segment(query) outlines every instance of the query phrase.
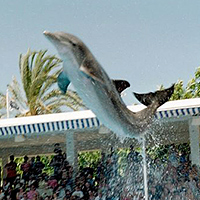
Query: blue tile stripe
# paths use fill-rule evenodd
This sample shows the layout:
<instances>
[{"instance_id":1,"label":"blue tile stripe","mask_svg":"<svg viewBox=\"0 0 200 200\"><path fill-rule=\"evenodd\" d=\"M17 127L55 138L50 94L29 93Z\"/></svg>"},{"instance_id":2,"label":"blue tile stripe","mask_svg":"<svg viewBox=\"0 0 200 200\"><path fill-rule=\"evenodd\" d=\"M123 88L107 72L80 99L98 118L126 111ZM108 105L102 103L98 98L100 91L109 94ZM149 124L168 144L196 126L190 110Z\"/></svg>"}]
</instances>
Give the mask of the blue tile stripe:
<instances>
[{"instance_id":1,"label":"blue tile stripe","mask_svg":"<svg viewBox=\"0 0 200 200\"><path fill-rule=\"evenodd\" d=\"M180 109L170 110L158 111L155 116L158 119L169 118L174 117L178 117L190 115L193 116L199 114L200 114L200 107L195 107L197 108L188 108Z\"/></svg>"},{"instance_id":2,"label":"blue tile stripe","mask_svg":"<svg viewBox=\"0 0 200 200\"><path fill-rule=\"evenodd\" d=\"M39 123L33 124L21 125L5 127L0 127L0 136L10 135L23 134L42 133L46 133L56 131L62 131L74 129L74 130L79 129L83 129L99 127L101 125L100 121L96 118L88 118L84 119L77 119L64 121L46 122ZM179 117L183 116L192 115L191 116L200 114L200 107L197 107L193 108L188 108L171 110L167 110L159 111L155 114L155 118L158 119L170 118L175 117Z\"/></svg>"}]
</instances>

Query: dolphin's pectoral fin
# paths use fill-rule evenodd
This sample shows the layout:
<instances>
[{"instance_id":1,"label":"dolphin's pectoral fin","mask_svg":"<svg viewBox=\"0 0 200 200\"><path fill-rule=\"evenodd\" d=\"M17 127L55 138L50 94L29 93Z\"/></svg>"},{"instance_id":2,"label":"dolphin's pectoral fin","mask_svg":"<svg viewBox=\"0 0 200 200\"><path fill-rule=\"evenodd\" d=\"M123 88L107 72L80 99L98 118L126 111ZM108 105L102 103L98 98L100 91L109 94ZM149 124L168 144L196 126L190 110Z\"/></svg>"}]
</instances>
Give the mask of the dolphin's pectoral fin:
<instances>
[{"instance_id":1,"label":"dolphin's pectoral fin","mask_svg":"<svg viewBox=\"0 0 200 200\"><path fill-rule=\"evenodd\" d=\"M134 93L135 96L138 100L139 101L143 104L147 106L151 105L153 102L157 102L158 104L158 106L160 106L170 99L170 98L174 91L174 83L172 86L164 90L157 91L153 93L153 92L148 93L144 94L142 94Z\"/></svg>"},{"instance_id":2,"label":"dolphin's pectoral fin","mask_svg":"<svg viewBox=\"0 0 200 200\"><path fill-rule=\"evenodd\" d=\"M120 93L127 88L130 87L130 83L128 81L124 80L112 80L114 85L115 85L116 88L119 93Z\"/></svg>"},{"instance_id":3,"label":"dolphin's pectoral fin","mask_svg":"<svg viewBox=\"0 0 200 200\"><path fill-rule=\"evenodd\" d=\"M89 59L85 59L81 65L80 67L80 71L81 71L88 76L93 79L102 83L102 84L106 84L104 82L103 75L101 70L95 61Z\"/></svg>"},{"instance_id":4,"label":"dolphin's pectoral fin","mask_svg":"<svg viewBox=\"0 0 200 200\"><path fill-rule=\"evenodd\" d=\"M67 90L68 86L70 83L70 82L66 74L62 71L58 76L57 78L58 86L61 91L61 92L65 94Z\"/></svg>"}]
</instances>

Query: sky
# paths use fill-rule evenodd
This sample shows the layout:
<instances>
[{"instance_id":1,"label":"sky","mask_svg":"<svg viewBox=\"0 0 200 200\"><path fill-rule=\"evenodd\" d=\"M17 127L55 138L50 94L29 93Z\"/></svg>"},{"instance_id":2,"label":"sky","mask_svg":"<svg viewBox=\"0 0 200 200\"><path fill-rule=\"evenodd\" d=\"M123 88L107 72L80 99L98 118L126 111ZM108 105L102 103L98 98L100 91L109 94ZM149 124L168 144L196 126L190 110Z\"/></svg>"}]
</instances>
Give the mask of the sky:
<instances>
[{"instance_id":1,"label":"sky","mask_svg":"<svg viewBox=\"0 0 200 200\"><path fill-rule=\"evenodd\" d=\"M20 81L19 68L19 53L25 54L29 48L32 50L48 49L48 54L54 54L58 55L54 47L43 35L43 30L53 31L62 31L74 34L82 39L105 70L112 79L123 79L130 82L131 87L125 91L123 98L127 106L136 102L132 92L144 93L156 90L162 83L166 87L170 86L178 80L183 80L185 84L194 76L194 72L200 64L200 0L195 0L191 1L187 0L170 0L166 1L162 0L41 0L20 0L10 1L0 0L0 59L1 63L0 84L0 91L5 93L7 84L11 82L13 74Z\"/></svg>"}]
</instances>

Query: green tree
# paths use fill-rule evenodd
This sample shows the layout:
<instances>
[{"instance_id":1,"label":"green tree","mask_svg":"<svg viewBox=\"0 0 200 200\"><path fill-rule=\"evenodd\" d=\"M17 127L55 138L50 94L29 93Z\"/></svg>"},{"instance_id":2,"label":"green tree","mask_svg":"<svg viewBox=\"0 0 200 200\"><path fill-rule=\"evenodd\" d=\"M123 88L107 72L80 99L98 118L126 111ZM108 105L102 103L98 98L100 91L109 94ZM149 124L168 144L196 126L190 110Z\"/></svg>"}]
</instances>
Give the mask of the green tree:
<instances>
[{"instance_id":1,"label":"green tree","mask_svg":"<svg viewBox=\"0 0 200 200\"><path fill-rule=\"evenodd\" d=\"M52 175L54 171L53 169L54 168L50 166L51 160L53 159L54 155L40 155L41 159L41 162L45 165L42 171L42 172L47 174L48 175ZM21 169L21 165L24 161L24 157L17 157L16 156L15 161L17 163L17 167L16 169L18 175L19 173L20 177L23 173ZM29 159L30 161L31 156Z\"/></svg>"},{"instance_id":2,"label":"green tree","mask_svg":"<svg viewBox=\"0 0 200 200\"><path fill-rule=\"evenodd\" d=\"M184 84L182 80L178 80L175 86L174 92L170 100L177 100L184 99L195 98L200 97L200 68L199 66L195 72L194 78L193 78L190 80L189 81L185 87ZM164 86L162 84L159 88L160 90L164 89Z\"/></svg>"},{"instance_id":3,"label":"green tree","mask_svg":"<svg viewBox=\"0 0 200 200\"><path fill-rule=\"evenodd\" d=\"M19 107L19 112L16 116L23 116L44 114L61 112L62 108L67 107L73 110L77 110L84 106L81 100L75 92L69 90L66 94L62 94L56 85L57 77L61 71L59 67L62 61L55 56L50 55L46 55L47 50L42 50L38 52L29 50L25 55L20 54L19 61L19 66L22 84L23 88L23 93L18 82L14 76L11 84L8 85L9 92L11 93L11 97Z\"/></svg>"},{"instance_id":4,"label":"green tree","mask_svg":"<svg viewBox=\"0 0 200 200\"><path fill-rule=\"evenodd\" d=\"M101 152L99 151L82 151L84 152L79 152L78 157L78 159L79 167L83 168L87 167L91 167L95 169L96 169L99 161L100 161L101 157Z\"/></svg>"}]
</instances>

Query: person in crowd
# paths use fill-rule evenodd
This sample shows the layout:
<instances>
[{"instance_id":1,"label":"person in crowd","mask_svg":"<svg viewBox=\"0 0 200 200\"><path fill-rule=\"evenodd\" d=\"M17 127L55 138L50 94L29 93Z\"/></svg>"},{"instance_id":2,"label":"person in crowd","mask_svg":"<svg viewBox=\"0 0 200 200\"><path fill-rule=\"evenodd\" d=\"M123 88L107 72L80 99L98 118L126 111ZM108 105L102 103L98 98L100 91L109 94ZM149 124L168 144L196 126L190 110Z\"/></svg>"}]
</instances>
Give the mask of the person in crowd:
<instances>
[{"instance_id":1,"label":"person in crowd","mask_svg":"<svg viewBox=\"0 0 200 200\"><path fill-rule=\"evenodd\" d=\"M170 163L171 161L171 165L176 168L177 168L179 164L179 160L178 162L179 158L178 151L176 148L175 144L172 144L168 149L168 155L169 153L168 160Z\"/></svg>"},{"instance_id":2,"label":"person in crowd","mask_svg":"<svg viewBox=\"0 0 200 200\"><path fill-rule=\"evenodd\" d=\"M88 184L89 183L91 188L94 188L94 184L95 184L93 177L93 175L92 174L88 174L87 179Z\"/></svg>"},{"instance_id":3,"label":"person in crowd","mask_svg":"<svg viewBox=\"0 0 200 200\"><path fill-rule=\"evenodd\" d=\"M45 181L45 176L43 173L40 177L39 175L38 184L37 190L40 196L44 197L46 195L48 188L48 183L46 179Z\"/></svg>"},{"instance_id":4,"label":"person in crowd","mask_svg":"<svg viewBox=\"0 0 200 200\"><path fill-rule=\"evenodd\" d=\"M37 198L39 195L38 191L37 191L35 186L33 183L30 187L30 189L27 193L27 196L29 200L33 200L37 199Z\"/></svg>"},{"instance_id":5,"label":"person in crowd","mask_svg":"<svg viewBox=\"0 0 200 200\"><path fill-rule=\"evenodd\" d=\"M25 191L23 194L23 198L20 200L28 200L27 192Z\"/></svg>"},{"instance_id":6,"label":"person in crowd","mask_svg":"<svg viewBox=\"0 0 200 200\"><path fill-rule=\"evenodd\" d=\"M88 200L95 200L95 195L94 191L89 190L91 191L89 191L89 196Z\"/></svg>"},{"instance_id":7,"label":"person in crowd","mask_svg":"<svg viewBox=\"0 0 200 200\"><path fill-rule=\"evenodd\" d=\"M24 193L25 192L23 188L24 187L20 187L16 195L16 199L19 200L23 199Z\"/></svg>"},{"instance_id":8,"label":"person in crowd","mask_svg":"<svg viewBox=\"0 0 200 200\"><path fill-rule=\"evenodd\" d=\"M68 173L67 176L66 185L66 189L69 189L71 191L74 186L74 182L73 173Z\"/></svg>"},{"instance_id":9,"label":"person in crowd","mask_svg":"<svg viewBox=\"0 0 200 200\"><path fill-rule=\"evenodd\" d=\"M79 186L77 186L76 185L75 190L72 194L72 196L76 196L80 198L83 198L84 196L84 195Z\"/></svg>"},{"instance_id":10,"label":"person in crowd","mask_svg":"<svg viewBox=\"0 0 200 200\"><path fill-rule=\"evenodd\" d=\"M5 193L8 189L10 185L10 184L5 177L3 180L3 185L2 186L4 192L5 190Z\"/></svg>"},{"instance_id":11,"label":"person in crowd","mask_svg":"<svg viewBox=\"0 0 200 200\"><path fill-rule=\"evenodd\" d=\"M98 194L95 198L95 200L106 200L106 196L104 195L103 194L101 190L101 188L98 192Z\"/></svg>"},{"instance_id":12,"label":"person in crowd","mask_svg":"<svg viewBox=\"0 0 200 200\"><path fill-rule=\"evenodd\" d=\"M65 196L65 185L62 183L61 183L57 190L58 192L58 197L59 199L63 199Z\"/></svg>"},{"instance_id":13,"label":"person in crowd","mask_svg":"<svg viewBox=\"0 0 200 200\"><path fill-rule=\"evenodd\" d=\"M5 168L7 172L7 178L6 176L7 182L9 182L11 186L13 184L15 180L17 175L16 170L17 165L15 161L14 163L14 155L11 155L10 158L10 162L5 165Z\"/></svg>"},{"instance_id":14,"label":"person in crowd","mask_svg":"<svg viewBox=\"0 0 200 200\"><path fill-rule=\"evenodd\" d=\"M62 170L64 164L65 158L60 147L59 148L58 144L59 143L55 144L55 148L54 151L56 155L53 158L50 164L50 167L51 165L54 169L54 176L55 176L57 180L62 178ZM66 165L64 166L65 168L66 166Z\"/></svg>"},{"instance_id":15,"label":"person in crowd","mask_svg":"<svg viewBox=\"0 0 200 200\"><path fill-rule=\"evenodd\" d=\"M90 184L89 182L85 182L84 187L83 185L82 189L85 199L88 199L89 197L89 191L92 191L94 189Z\"/></svg>"},{"instance_id":16,"label":"person in crowd","mask_svg":"<svg viewBox=\"0 0 200 200\"><path fill-rule=\"evenodd\" d=\"M48 185L53 189L54 189L58 186L58 182L54 175L52 175L48 181Z\"/></svg>"},{"instance_id":17,"label":"person in crowd","mask_svg":"<svg viewBox=\"0 0 200 200\"><path fill-rule=\"evenodd\" d=\"M34 171L34 175L38 178L42 173L42 171L45 166L41 161L40 158L40 156L38 156L37 155L36 160L33 166L34 170L32 171Z\"/></svg>"},{"instance_id":18,"label":"person in crowd","mask_svg":"<svg viewBox=\"0 0 200 200\"><path fill-rule=\"evenodd\" d=\"M59 197L59 192L55 191L52 196L51 200L59 200L58 195Z\"/></svg>"},{"instance_id":19,"label":"person in crowd","mask_svg":"<svg viewBox=\"0 0 200 200\"><path fill-rule=\"evenodd\" d=\"M71 196L71 191L68 189L66 189L65 192L65 198L66 200L70 200Z\"/></svg>"},{"instance_id":20,"label":"person in crowd","mask_svg":"<svg viewBox=\"0 0 200 200\"><path fill-rule=\"evenodd\" d=\"M62 169L65 169L68 173L70 169L70 167L71 167L69 163L66 159L63 153L63 164Z\"/></svg>"},{"instance_id":21,"label":"person in crowd","mask_svg":"<svg viewBox=\"0 0 200 200\"><path fill-rule=\"evenodd\" d=\"M23 172L22 178L23 178L25 182L28 182L29 181L30 171L29 172L31 165L28 161L29 157L28 159L28 156L24 156L24 161L21 165L21 169Z\"/></svg>"},{"instance_id":22,"label":"person in crowd","mask_svg":"<svg viewBox=\"0 0 200 200\"><path fill-rule=\"evenodd\" d=\"M129 164L132 164L134 162L138 162L139 157L139 153L136 151L134 149L133 145L130 145L130 149L129 147L130 151L128 154L127 159L127 160Z\"/></svg>"},{"instance_id":23,"label":"person in crowd","mask_svg":"<svg viewBox=\"0 0 200 200\"><path fill-rule=\"evenodd\" d=\"M0 200L3 200L5 198L5 194L2 187L0 187Z\"/></svg>"},{"instance_id":24,"label":"person in crowd","mask_svg":"<svg viewBox=\"0 0 200 200\"><path fill-rule=\"evenodd\" d=\"M31 157L30 164L29 172L29 176L34 176L35 172L34 171L35 161L35 157Z\"/></svg>"}]
</instances>

